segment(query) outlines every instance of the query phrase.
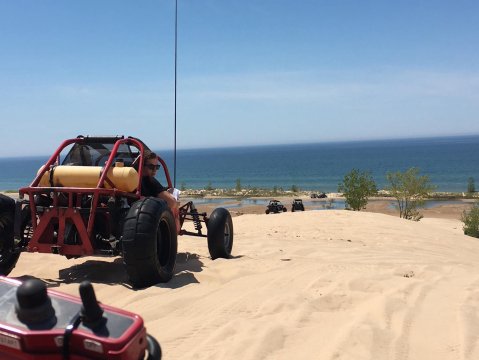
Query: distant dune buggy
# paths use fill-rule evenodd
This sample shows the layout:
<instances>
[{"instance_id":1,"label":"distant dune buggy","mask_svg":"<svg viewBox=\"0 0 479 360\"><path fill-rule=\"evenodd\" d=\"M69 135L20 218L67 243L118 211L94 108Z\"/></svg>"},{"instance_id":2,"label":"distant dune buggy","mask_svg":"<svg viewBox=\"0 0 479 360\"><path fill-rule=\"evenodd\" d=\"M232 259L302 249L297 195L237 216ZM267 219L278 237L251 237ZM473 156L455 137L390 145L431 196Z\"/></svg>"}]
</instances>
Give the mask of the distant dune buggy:
<instances>
[{"instance_id":1,"label":"distant dune buggy","mask_svg":"<svg viewBox=\"0 0 479 360\"><path fill-rule=\"evenodd\" d=\"M110 137L81 136L64 141L38 173L30 186L19 189L19 200L15 201L7 196L0 196L0 275L11 273L22 251L59 254L71 258L91 255L102 256L122 256L131 284L136 287L143 287L170 280L173 275L177 253L177 235L190 235L207 237L208 248L212 259L230 257L233 244L233 225L230 213L225 208L216 208L208 218L207 213L199 213L192 202L188 202L180 207L178 213L180 229L176 227L174 215L165 202L157 198L141 196L141 186L142 166L146 145L137 138L118 136ZM173 187L166 163L159 157L159 162L164 170L164 175L168 188ZM195 232L190 232L182 229L185 220L193 221ZM206 224L207 234L202 234L202 223Z\"/></svg>"},{"instance_id":2,"label":"distant dune buggy","mask_svg":"<svg viewBox=\"0 0 479 360\"><path fill-rule=\"evenodd\" d=\"M309 196L312 198L325 198L328 196L323 192L319 193L320 194L316 193L313 193Z\"/></svg>"},{"instance_id":3,"label":"distant dune buggy","mask_svg":"<svg viewBox=\"0 0 479 360\"><path fill-rule=\"evenodd\" d=\"M292 203L292 207L291 211L293 212L298 211L305 211L303 203L301 199L294 199Z\"/></svg>"},{"instance_id":4,"label":"distant dune buggy","mask_svg":"<svg viewBox=\"0 0 479 360\"><path fill-rule=\"evenodd\" d=\"M266 214L272 213L276 213L285 212L288 210L286 208L280 201L276 200L270 200L270 201L265 211Z\"/></svg>"}]
</instances>

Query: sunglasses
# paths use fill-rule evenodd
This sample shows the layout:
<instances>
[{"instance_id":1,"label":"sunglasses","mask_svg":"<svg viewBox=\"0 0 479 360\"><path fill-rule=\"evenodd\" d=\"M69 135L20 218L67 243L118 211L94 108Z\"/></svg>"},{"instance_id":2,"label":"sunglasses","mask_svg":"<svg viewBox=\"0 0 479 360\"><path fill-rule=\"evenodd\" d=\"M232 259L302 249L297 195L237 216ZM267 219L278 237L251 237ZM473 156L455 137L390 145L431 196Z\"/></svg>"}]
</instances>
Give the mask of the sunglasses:
<instances>
[{"instance_id":1,"label":"sunglasses","mask_svg":"<svg viewBox=\"0 0 479 360\"><path fill-rule=\"evenodd\" d=\"M158 164L159 165L151 164L145 164L145 168L146 167L151 170L158 170L161 166Z\"/></svg>"}]
</instances>

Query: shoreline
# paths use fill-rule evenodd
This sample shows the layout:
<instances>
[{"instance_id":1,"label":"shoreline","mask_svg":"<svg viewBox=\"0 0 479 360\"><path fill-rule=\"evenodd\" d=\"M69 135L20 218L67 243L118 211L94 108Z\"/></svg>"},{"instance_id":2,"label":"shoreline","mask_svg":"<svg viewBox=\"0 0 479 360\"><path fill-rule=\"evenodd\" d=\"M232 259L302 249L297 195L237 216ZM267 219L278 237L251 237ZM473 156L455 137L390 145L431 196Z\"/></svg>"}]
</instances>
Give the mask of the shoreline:
<instances>
[{"instance_id":1,"label":"shoreline","mask_svg":"<svg viewBox=\"0 0 479 360\"><path fill-rule=\"evenodd\" d=\"M453 200L446 199L440 200L442 204L427 208L422 208L418 211L426 218L454 219L459 220L464 211L469 211L475 203L475 199L455 199ZM182 198L185 200L192 200L199 212L211 213L216 207L227 206L230 212L233 217L250 214L260 215L265 214L266 205L260 204L255 204L241 205L241 199L230 199L226 202L221 204L212 203L206 204L196 204L193 198ZM317 206L324 205L324 208L320 209L305 205L305 212L312 211L340 211L355 212L349 210L333 208L328 208L329 201L344 200L344 197L334 197L322 199L312 199L308 197L294 196L279 196L274 198L280 201L287 209L287 213L291 212L291 206L293 199L297 198L309 203L317 204ZM365 210L364 208L361 212L379 213L396 217L399 217L399 211L393 205L396 199L385 197L370 198ZM257 200L267 200L272 198L266 197L256 197ZM281 214L272 214L269 216L281 216Z\"/></svg>"},{"instance_id":2,"label":"shoreline","mask_svg":"<svg viewBox=\"0 0 479 360\"><path fill-rule=\"evenodd\" d=\"M199 212L205 212L209 215L217 207L226 207L230 212L233 217L249 214L265 214L266 205L268 201L274 199L280 201L286 208L289 213L291 210L291 204L294 199L301 199L305 204L305 211L349 210L341 209L334 207L334 202L339 200L343 203L344 197L339 193L328 193L326 198L311 198L312 191L304 191L294 193L287 191L273 195L266 191L254 196L236 195L219 191L219 189L211 190L185 190L181 192L180 199L181 206L188 201L192 201ZM441 204L428 208L420 208L419 211L425 218L460 219L463 212L471 209L474 203L478 201L478 193L467 197L457 193L434 193L428 200L441 202ZM399 212L394 206L396 201L395 198L386 196L370 197L367 206L360 212L366 212L379 213L399 217ZM0 193L18 200L18 192L10 192L0 191ZM244 200L251 200L252 204L244 204ZM203 199L216 201L201 203ZM257 200L261 202L258 204L253 203ZM197 194L201 191L201 195Z\"/></svg>"}]
</instances>

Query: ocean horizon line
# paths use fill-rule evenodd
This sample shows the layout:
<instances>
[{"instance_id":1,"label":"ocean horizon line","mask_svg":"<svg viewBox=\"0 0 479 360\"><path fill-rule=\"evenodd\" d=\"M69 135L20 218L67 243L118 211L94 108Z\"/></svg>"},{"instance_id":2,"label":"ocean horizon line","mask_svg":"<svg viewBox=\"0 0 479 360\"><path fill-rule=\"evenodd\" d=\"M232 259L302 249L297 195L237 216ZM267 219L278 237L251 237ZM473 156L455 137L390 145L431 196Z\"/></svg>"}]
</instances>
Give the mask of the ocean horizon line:
<instances>
[{"instance_id":1,"label":"ocean horizon line","mask_svg":"<svg viewBox=\"0 0 479 360\"><path fill-rule=\"evenodd\" d=\"M384 145L384 143L390 142L396 144L402 142L406 142L439 141L459 139L475 139L479 140L479 134L465 134L463 135L449 135L427 136L408 137L388 138L366 139L334 140L319 141L315 142L310 141L304 142L298 142L271 144L261 144L239 145L225 146L203 147L177 148L178 152L190 153L196 151L201 151L212 152L220 150L235 150L250 149L284 147L293 147L314 146L323 145L327 146L342 145L348 145L373 144ZM48 158L52 155L54 151L50 154L21 155L17 156L4 156L0 155L0 159L4 160L25 159L33 159ZM160 157L163 152L171 153L175 150L172 148L164 148L162 149L152 148ZM62 140L58 144L59 147Z\"/></svg>"},{"instance_id":2,"label":"ocean horizon line","mask_svg":"<svg viewBox=\"0 0 479 360\"><path fill-rule=\"evenodd\" d=\"M420 137L404 139L393 139L334 142L289 144L283 145L263 145L199 149L179 149L176 154L171 150L156 150L166 163L173 183L186 188L201 189L206 187L221 188L233 188L239 180L242 187L267 188L282 187L286 189L294 187L325 192L334 192L345 175L353 169L370 172L378 187L382 189L387 181L386 176L388 172L403 171L413 167L418 168L422 174L427 175L436 186L438 191L461 192L467 189L469 178L479 179L479 171L477 157L479 150L479 135L471 135L462 136ZM12 158L0 159L0 189L16 189L30 183L33 177L50 156L38 155ZM160 182L164 182L163 175L158 174Z\"/></svg>"}]
</instances>

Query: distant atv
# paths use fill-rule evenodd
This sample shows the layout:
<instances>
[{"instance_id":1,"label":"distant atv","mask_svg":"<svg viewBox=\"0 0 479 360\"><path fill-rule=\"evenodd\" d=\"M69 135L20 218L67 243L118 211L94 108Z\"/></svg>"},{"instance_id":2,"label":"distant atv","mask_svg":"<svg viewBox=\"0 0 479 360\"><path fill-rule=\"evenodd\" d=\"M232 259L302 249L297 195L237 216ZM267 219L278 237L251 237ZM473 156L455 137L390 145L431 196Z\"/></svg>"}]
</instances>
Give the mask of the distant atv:
<instances>
[{"instance_id":1,"label":"distant atv","mask_svg":"<svg viewBox=\"0 0 479 360\"><path fill-rule=\"evenodd\" d=\"M322 192L318 194L317 193L313 193L309 196L312 198L325 198L328 196L323 192Z\"/></svg>"},{"instance_id":2,"label":"distant atv","mask_svg":"<svg viewBox=\"0 0 479 360\"><path fill-rule=\"evenodd\" d=\"M19 200L15 201L7 196L0 196L0 275L8 275L15 266L22 251L58 254L70 258L93 255L98 256L122 256L131 284L136 287L143 287L170 280L173 276L177 253L177 235L190 235L206 237L211 259L230 257L233 244L233 225L230 213L225 208L216 208L208 218L207 213L199 213L191 201L181 206L177 215L180 226L178 230L173 213L164 201L158 198L141 196L141 181L146 145L137 138L120 136L110 137L81 136L64 141L38 173L30 186L19 189ZM164 185L173 188L166 163L158 156L159 162L164 170ZM195 232L190 232L182 229L185 220L193 221ZM207 235L202 233L202 222L206 225Z\"/></svg>"},{"instance_id":3,"label":"distant atv","mask_svg":"<svg viewBox=\"0 0 479 360\"><path fill-rule=\"evenodd\" d=\"M288 210L286 208L280 201L276 200L270 200L270 201L265 211L266 214L272 213L276 213L285 212Z\"/></svg>"},{"instance_id":4,"label":"distant atv","mask_svg":"<svg viewBox=\"0 0 479 360\"><path fill-rule=\"evenodd\" d=\"M293 212L298 211L305 211L303 203L301 199L294 199L292 203L292 207L291 211Z\"/></svg>"}]
</instances>

